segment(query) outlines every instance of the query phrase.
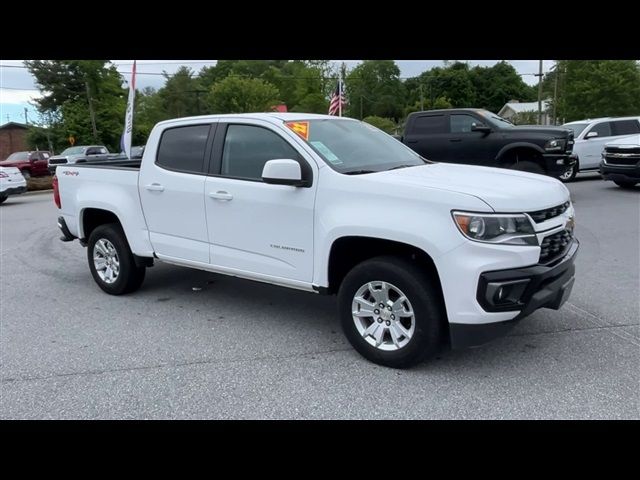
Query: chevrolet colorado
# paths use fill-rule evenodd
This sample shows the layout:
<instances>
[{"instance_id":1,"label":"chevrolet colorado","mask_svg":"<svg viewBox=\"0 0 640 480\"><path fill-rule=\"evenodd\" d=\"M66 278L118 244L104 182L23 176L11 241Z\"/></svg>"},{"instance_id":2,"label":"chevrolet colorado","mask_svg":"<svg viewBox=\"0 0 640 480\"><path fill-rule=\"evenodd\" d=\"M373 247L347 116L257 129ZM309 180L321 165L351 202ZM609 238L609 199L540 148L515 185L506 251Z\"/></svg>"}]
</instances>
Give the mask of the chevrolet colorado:
<instances>
[{"instance_id":1,"label":"chevrolet colorado","mask_svg":"<svg viewBox=\"0 0 640 480\"><path fill-rule=\"evenodd\" d=\"M557 179L513 170L430 162L379 129L353 119L298 113L260 113L193 117L159 122L150 134L142 159L57 166L53 197L60 211L58 223L64 242L78 239L87 249L88 267L99 288L112 295L124 294L140 288L147 268L156 260L322 294L337 294L340 320L348 340L365 358L388 367L405 368L435 354L442 346L461 347L480 345L499 335L538 308L558 309L567 300L573 284L578 241L573 237L574 211L567 188Z\"/></svg>"}]
</instances>

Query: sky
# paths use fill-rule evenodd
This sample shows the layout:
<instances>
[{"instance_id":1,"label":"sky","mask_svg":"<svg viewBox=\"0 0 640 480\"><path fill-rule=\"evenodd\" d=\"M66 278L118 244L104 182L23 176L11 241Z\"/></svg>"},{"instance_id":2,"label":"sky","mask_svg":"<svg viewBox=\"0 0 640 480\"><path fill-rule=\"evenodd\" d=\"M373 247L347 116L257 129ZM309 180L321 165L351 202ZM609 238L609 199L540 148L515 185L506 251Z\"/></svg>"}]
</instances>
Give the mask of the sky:
<instances>
[{"instance_id":1,"label":"sky","mask_svg":"<svg viewBox=\"0 0 640 480\"><path fill-rule=\"evenodd\" d=\"M8 121L25 123L25 107L30 122L38 119L37 110L29 103L40 95L32 76L24 66L21 60L0 60L0 126ZM165 80L161 72L173 73L184 65L190 67L196 72L205 66L215 65L216 60L138 60L136 86L139 90L146 87L161 88ZM443 65L443 60L395 60L401 72L401 77L413 77L428 69ZM537 79L534 75L538 70L538 60L508 60L527 84L533 85L537 83ZM118 71L128 78L133 60L111 60L117 67ZM490 66L498 62L498 60L469 60L470 65ZM348 68L352 68L358 64L360 60L333 60L339 63L344 61ZM543 72L547 72L552 67L554 62L546 59L543 63Z\"/></svg>"}]
</instances>

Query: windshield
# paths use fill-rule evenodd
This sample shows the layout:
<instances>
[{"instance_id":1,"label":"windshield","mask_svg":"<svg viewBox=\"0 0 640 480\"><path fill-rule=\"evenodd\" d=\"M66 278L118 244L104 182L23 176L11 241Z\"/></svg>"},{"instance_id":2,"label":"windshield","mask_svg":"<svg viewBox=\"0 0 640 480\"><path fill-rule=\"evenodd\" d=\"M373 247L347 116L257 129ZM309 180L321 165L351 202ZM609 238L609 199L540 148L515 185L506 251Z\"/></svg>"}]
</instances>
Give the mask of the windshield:
<instances>
[{"instance_id":1,"label":"windshield","mask_svg":"<svg viewBox=\"0 0 640 480\"><path fill-rule=\"evenodd\" d=\"M377 172L402 167L423 165L428 162L416 153L391 136L372 126L362 122L347 120L322 119L302 122L290 122L286 125L295 130L295 125L308 123L306 140L313 149L330 167L339 172L348 174Z\"/></svg>"},{"instance_id":2,"label":"windshield","mask_svg":"<svg viewBox=\"0 0 640 480\"><path fill-rule=\"evenodd\" d=\"M572 130L574 134L574 138L577 138L580 134L588 125L588 123L576 123L572 124L565 124L561 126Z\"/></svg>"},{"instance_id":3,"label":"windshield","mask_svg":"<svg viewBox=\"0 0 640 480\"><path fill-rule=\"evenodd\" d=\"M84 147L71 147L66 149L60 154L63 155L69 155L82 154L84 150Z\"/></svg>"},{"instance_id":4,"label":"windshield","mask_svg":"<svg viewBox=\"0 0 640 480\"><path fill-rule=\"evenodd\" d=\"M7 160L14 161L19 161L28 160L29 158L29 152L15 152L8 157Z\"/></svg>"},{"instance_id":5,"label":"windshield","mask_svg":"<svg viewBox=\"0 0 640 480\"><path fill-rule=\"evenodd\" d=\"M495 126L499 128L513 128L515 125L509 121L497 115L485 110L478 111L478 113L487 119Z\"/></svg>"}]
</instances>

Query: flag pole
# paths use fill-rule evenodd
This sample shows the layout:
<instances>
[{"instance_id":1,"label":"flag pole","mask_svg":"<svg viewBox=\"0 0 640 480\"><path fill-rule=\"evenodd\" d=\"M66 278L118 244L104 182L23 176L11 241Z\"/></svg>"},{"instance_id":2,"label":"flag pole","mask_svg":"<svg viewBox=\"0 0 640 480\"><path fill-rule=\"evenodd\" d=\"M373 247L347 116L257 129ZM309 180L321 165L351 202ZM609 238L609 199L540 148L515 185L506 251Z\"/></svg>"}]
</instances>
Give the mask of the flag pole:
<instances>
[{"instance_id":1,"label":"flag pole","mask_svg":"<svg viewBox=\"0 0 640 480\"><path fill-rule=\"evenodd\" d=\"M342 63L340 68L339 75L339 96L338 96L339 114L340 118L342 115L342 94L343 96L342 87L343 89L342 80L342 71L344 64L345 63Z\"/></svg>"}]
</instances>

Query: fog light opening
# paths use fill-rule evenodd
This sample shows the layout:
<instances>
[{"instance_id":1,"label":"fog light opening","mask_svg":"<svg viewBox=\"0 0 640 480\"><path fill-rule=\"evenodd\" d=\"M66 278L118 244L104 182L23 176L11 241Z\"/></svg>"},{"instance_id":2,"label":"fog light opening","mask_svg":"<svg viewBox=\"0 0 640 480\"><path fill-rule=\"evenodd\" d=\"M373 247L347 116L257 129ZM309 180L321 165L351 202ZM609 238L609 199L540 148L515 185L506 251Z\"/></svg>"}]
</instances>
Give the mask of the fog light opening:
<instances>
[{"instance_id":1,"label":"fog light opening","mask_svg":"<svg viewBox=\"0 0 640 480\"><path fill-rule=\"evenodd\" d=\"M487 284L486 293L486 299L488 303L494 306L503 306L514 305L520 303L522 297L530 280L526 279L524 280L520 280L500 282L492 282Z\"/></svg>"}]
</instances>

